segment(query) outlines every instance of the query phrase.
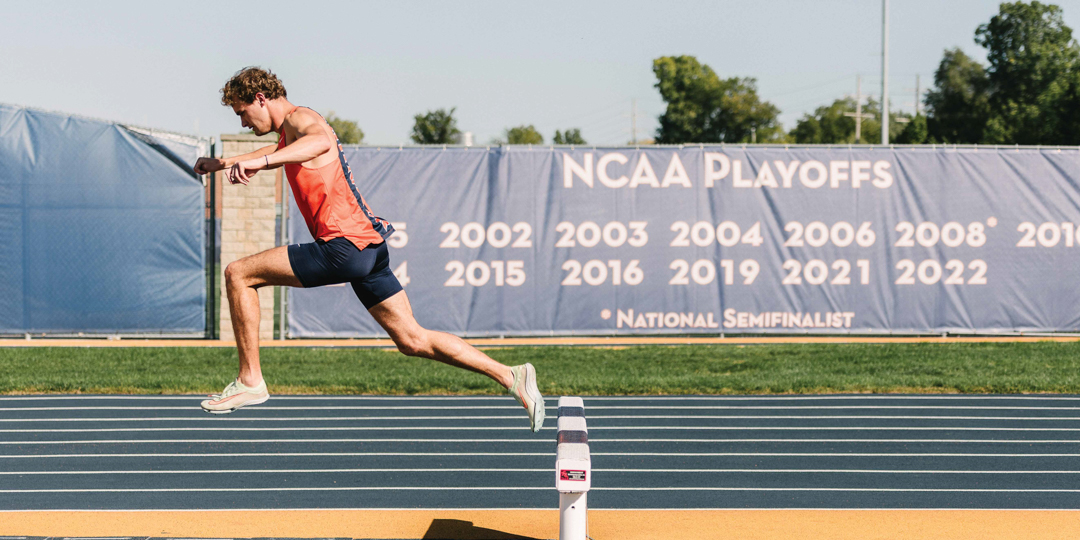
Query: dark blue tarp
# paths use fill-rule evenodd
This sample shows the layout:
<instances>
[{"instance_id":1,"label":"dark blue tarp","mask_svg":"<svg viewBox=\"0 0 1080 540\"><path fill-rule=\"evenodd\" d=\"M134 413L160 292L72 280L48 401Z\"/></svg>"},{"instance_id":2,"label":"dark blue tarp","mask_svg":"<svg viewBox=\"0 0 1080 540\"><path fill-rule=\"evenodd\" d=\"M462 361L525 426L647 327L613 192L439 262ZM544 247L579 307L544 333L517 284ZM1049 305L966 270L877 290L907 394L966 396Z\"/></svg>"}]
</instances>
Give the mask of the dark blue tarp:
<instances>
[{"instance_id":1,"label":"dark blue tarp","mask_svg":"<svg viewBox=\"0 0 1080 540\"><path fill-rule=\"evenodd\" d=\"M5 105L0 106L0 333L203 334L206 320L204 185L190 168L206 141L122 126L118 124Z\"/></svg>"}]
</instances>

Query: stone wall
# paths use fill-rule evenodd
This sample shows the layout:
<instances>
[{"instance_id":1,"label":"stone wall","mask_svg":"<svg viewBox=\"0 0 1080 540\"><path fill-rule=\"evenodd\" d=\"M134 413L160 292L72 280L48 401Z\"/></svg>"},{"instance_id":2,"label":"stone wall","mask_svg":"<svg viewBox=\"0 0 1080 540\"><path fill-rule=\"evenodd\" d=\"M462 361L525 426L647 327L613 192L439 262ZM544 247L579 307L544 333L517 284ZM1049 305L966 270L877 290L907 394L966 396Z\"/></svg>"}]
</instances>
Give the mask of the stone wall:
<instances>
[{"instance_id":1,"label":"stone wall","mask_svg":"<svg viewBox=\"0 0 1080 540\"><path fill-rule=\"evenodd\" d=\"M224 340L234 340L224 276L224 270L231 262L276 246L276 204L280 191L280 169L258 172L247 185L231 185L224 171L219 172L217 181L220 186L221 228L221 243L220 247L221 271L218 277L220 285L220 338ZM276 133L262 137L251 134L230 135L224 133L221 137L223 156L228 157L244 154L277 142ZM273 318L276 287L264 287L258 290L261 311L260 330L260 340L274 339L274 322Z\"/></svg>"}]
</instances>

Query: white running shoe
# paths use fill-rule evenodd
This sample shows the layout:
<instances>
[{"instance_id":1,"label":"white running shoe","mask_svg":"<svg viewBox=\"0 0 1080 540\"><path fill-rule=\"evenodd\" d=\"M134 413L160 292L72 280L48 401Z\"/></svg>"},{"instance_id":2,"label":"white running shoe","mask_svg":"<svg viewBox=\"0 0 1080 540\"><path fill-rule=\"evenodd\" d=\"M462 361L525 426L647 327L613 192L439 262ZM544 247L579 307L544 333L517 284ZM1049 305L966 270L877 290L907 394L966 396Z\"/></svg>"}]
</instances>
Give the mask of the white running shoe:
<instances>
[{"instance_id":1,"label":"white running shoe","mask_svg":"<svg viewBox=\"0 0 1080 540\"><path fill-rule=\"evenodd\" d=\"M541 430L545 417L545 406L543 397L538 389L535 368L529 363L511 367L514 379L509 391L528 412L532 431L537 432Z\"/></svg>"},{"instance_id":2,"label":"white running shoe","mask_svg":"<svg viewBox=\"0 0 1080 540\"><path fill-rule=\"evenodd\" d=\"M228 414L244 406L260 404L265 402L270 398L264 381L260 381L259 386L248 388L236 379L225 388L220 395L216 395L209 399L201 402L201 407L207 412L213 414Z\"/></svg>"}]
</instances>

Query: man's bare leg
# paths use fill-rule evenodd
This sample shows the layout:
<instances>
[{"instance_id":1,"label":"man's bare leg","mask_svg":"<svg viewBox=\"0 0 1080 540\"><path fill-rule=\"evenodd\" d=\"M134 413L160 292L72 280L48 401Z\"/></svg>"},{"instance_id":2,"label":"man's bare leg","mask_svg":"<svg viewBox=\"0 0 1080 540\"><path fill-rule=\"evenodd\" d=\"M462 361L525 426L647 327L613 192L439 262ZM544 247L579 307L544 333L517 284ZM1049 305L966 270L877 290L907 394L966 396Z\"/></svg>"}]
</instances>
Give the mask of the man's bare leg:
<instances>
[{"instance_id":1,"label":"man's bare leg","mask_svg":"<svg viewBox=\"0 0 1080 540\"><path fill-rule=\"evenodd\" d=\"M401 352L407 355L428 358L486 375L504 386L528 412L532 431L537 432L542 428L545 417L544 399L537 386L535 368L528 363L511 368L498 362L451 334L424 329L416 322L405 291L401 291L368 310L389 334Z\"/></svg>"},{"instance_id":2,"label":"man's bare leg","mask_svg":"<svg viewBox=\"0 0 1080 540\"><path fill-rule=\"evenodd\" d=\"M415 319L406 293L402 291L370 308L369 312L391 337L401 352L407 355L433 359L454 366L470 370L487 376L509 389L513 383L513 375L510 367L496 361L456 336L442 332L429 330L420 326Z\"/></svg>"},{"instance_id":3,"label":"man's bare leg","mask_svg":"<svg viewBox=\"0 0 1080 540\"><path fill-rule=\"evenodd\" d=\"M279 285L297 287L303 287L292 271L288 256L287 247L281 246L246 257L229 264L224 271L231 319L239 356L239 381L246 386L257 386L262 379L259 357L259 341L260 305L257 290L264 286Z\"/></svg>"}]
</instances>

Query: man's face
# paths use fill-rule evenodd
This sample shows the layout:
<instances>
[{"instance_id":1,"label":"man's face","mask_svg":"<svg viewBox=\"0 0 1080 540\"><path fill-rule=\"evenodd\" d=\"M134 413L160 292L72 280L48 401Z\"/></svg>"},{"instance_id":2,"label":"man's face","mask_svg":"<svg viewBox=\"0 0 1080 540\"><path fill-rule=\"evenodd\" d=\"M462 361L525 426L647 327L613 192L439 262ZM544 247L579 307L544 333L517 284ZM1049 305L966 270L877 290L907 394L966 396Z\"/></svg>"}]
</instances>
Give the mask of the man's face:
<instances>
[{"instance_id":1,"label":"man's face","mask_svg":"<svg viewBox=\"0 0 1080 540\"><path fill-rule=\"evenodd\" d=\"M258 135L265 135L273 130L272 124L268 108L266 106L266 100L261 98L261 94L258 94L254 102L246 104L234 102L232 105L234 112L240 117L242 126L251 130Z\"/></svg>"}]
</instances>

